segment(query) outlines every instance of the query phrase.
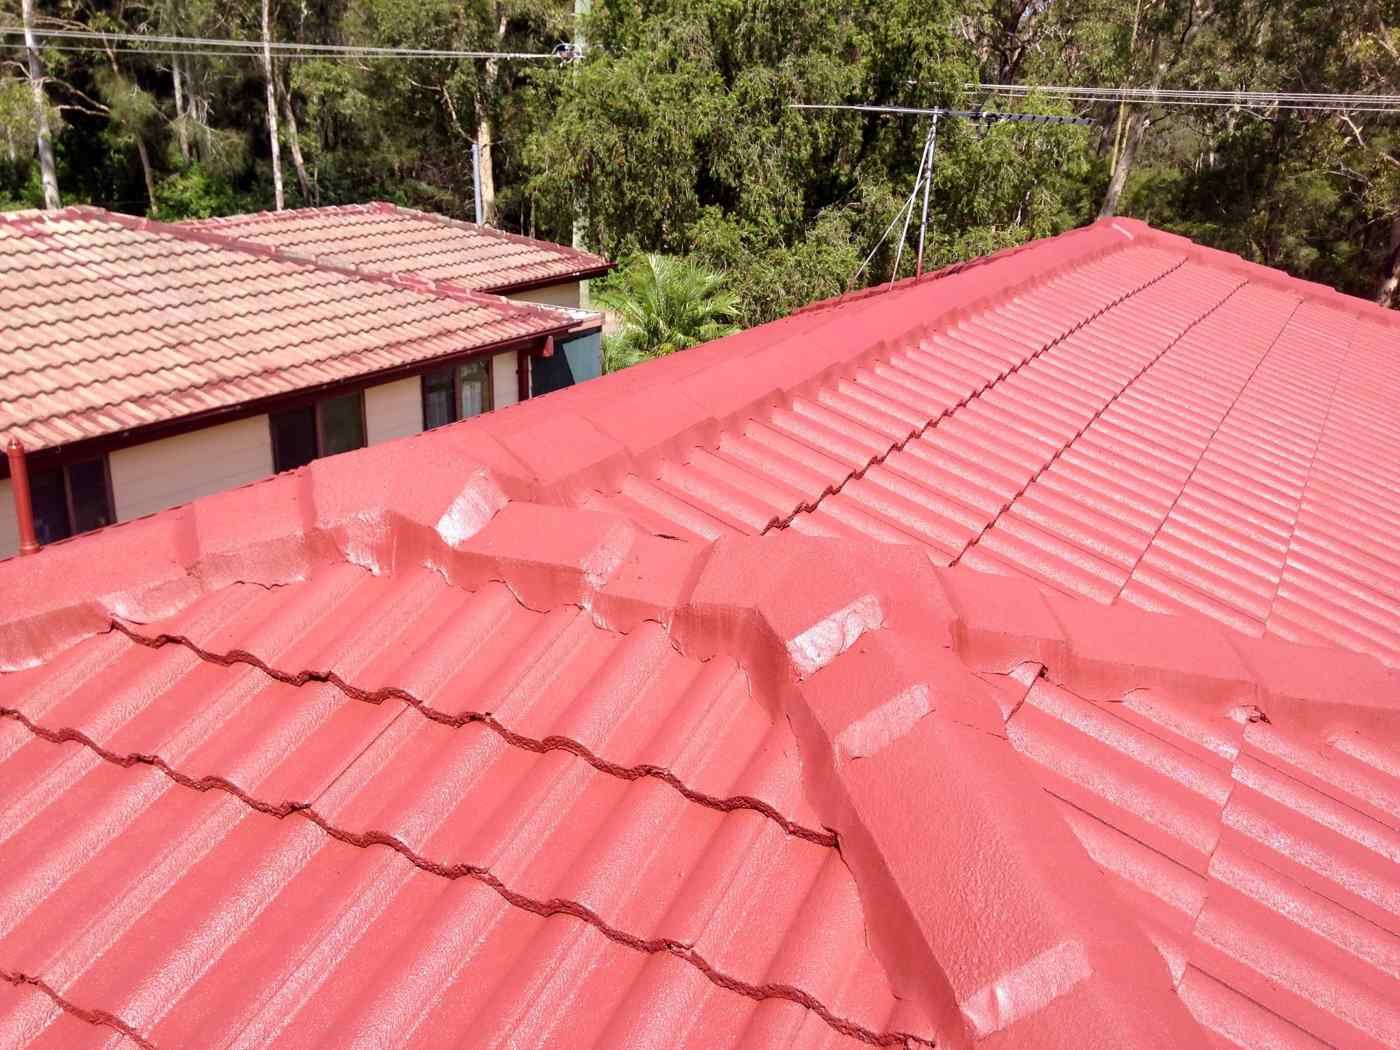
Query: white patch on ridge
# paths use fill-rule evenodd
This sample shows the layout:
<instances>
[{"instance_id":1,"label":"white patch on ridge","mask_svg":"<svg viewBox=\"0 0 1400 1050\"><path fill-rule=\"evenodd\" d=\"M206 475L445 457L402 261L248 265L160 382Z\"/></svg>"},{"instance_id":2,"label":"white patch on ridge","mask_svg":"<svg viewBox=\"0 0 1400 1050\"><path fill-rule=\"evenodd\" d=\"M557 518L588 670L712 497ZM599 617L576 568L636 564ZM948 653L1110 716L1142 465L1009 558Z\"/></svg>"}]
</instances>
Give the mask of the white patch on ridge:
<instances>
[{"instance_id":1,"label":"white patch on ridge","mask_svg":"<svg viewBox=\"0 0 1400 1050\"><path fill-rule=\"evenodd\" d=\"M787 643L788 653L801 678L805 679L827 665L853 645L864 632L882 627L884 623L883 612L877 597L872 594L866 594L814 624Z\"/></svg>"},{"instance_id":2,"label":"white patch on ridge","mask_svg":"<svg viewBox=\"0 0 1400 1050\"><path fill-rule=\"evenodd\" d=\"M585 556L581 564L586 582L591 589L600 589L610 580L630 553L635 534L627 524L619 522L608 530L602 541Z\"/></svg>"},{"instance_id":3,"label":"white patch on ridge","mask_svg":"<svg viewBox=\"0 0 1400 1050\"><path fill-rule=\"evenodd\" d=\"M960 1004L978 1039L1000 1031L1040 1011L1090 976L1092 972L1083 944L1076 940L1065 940L1041 953L1017 968L1007 971L975 992Z\"/></svg>"},{"instance_id":4,"label":"white patch on ridge","mask_svg":"<svg viewBox=\"0 0 1400 1050\"><path fill-rule=\"evenodd\" d=\"M472 479L443 514L436 525L436 530L441 539L451 548L455 549L482 529L507 502L507 497L489 477L482 475Z\"/></svg>"},{"instance_id":5,"label":"white patch on ridge","mask_svg":"<svg viewBox=\"0 0 1400 1050\"><path fill-rule=\"evenodd\" d=\"M850 724L838 734L836 741L837 752L851 759L871 757L909 732L917 722L932 711L929 687L924 684L915 684L877 707Z\"/></svg>"}]
</instances>

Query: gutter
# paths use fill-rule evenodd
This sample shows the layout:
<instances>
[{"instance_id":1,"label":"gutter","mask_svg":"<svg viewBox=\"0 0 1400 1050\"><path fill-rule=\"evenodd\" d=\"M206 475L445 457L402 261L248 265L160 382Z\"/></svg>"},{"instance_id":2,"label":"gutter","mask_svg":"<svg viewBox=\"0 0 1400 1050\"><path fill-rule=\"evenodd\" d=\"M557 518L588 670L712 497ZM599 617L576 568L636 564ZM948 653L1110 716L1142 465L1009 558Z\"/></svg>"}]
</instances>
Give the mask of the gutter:
<instances>
[{"instance_id":1,"label":"gutter","mask_svg":"<svg viewBox=\"0 0 1400 1050\"><path fill-rule=\"evenodd\" d=\"M117 450L273 411L280 405L298 402L329 393L365 388L471 358L518 351L528 356L547 356L557 341L567 337L577 323L571 319L566 319L550 329L460 352L422 359L352 376L225 406L219 406L171 419L84 438L60 445L43 447L27 454L29 462L45 469L52 465L78 462ZM8 462L0 459L0 480L11 476Z\"/></svg>"}]
</instances>

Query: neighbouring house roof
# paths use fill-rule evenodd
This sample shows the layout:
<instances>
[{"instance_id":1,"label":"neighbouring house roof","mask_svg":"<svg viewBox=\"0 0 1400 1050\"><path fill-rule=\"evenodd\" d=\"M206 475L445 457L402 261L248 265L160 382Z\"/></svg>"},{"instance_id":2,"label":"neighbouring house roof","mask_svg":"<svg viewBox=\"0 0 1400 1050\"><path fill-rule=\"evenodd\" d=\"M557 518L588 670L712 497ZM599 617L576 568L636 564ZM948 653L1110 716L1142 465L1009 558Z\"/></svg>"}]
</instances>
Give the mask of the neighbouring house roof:
<instances>
[{"instance_id":1,"label":"neighbouring house roof","mask_svg":"<svg viewBox=\"0 0 1400 1050\"><path fill-rule=\"evenodd\" d=\"M36 1046L485 1046L1396 1047L1400 1030L1400 652L1391 644L1400 525L1393 475L1396 325L1382 310L1123 220L1113 220L871 295L854 296L499 413L342 456L0 564L0 763L0 1044ZM1273 600L1227 612L1257 590Z\"/></svg>"},{"instance_id":2,"label":"neighbouring house roof","mask_svg":"<svg viewBox=\"0 0 1400 1050\"><path fill-rule=\"evenodd\" d=\"M381 272L410 272L435 280L446 280L463 287L502 293L603 276L613 265L602 257L559 244L381 202L367 204L318 207L278 212L263 212L185 222L186 227L224 234L306 256Z\"/></svg>"},{"instance_id":3,"label":"neighbouring house roof","mask_svg":"<svg viewBox=\"0 0 1400 1050\"><path fill-rule=\"evenodd\" d=\"M149 426L441 357L566 331L574 320L557 312L419 278L393 278L336 266L180 227L82 207L53 212L0 213L0 433L19 438L32 450Z\"/></svg>"}]
</instances>

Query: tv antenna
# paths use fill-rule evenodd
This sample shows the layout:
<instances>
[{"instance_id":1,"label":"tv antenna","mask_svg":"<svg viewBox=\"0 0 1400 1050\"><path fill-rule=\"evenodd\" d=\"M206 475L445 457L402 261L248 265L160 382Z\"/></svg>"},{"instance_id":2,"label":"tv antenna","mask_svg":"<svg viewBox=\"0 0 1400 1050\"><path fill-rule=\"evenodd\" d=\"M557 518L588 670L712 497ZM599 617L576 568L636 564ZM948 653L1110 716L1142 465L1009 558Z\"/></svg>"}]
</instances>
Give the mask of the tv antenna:
<instances>
[{"instance_id":1,"label":"tv antenna","mask_svg":"<svg viewBox=\"0 0 1400 1050\"><path fill-rule=\"evenodd\" d=\"M915 204L922 190L922 205L916 261L916 276L922 276L930 191L939 122L943 117L968 120L982 124L1015 123L1076 125L1093 125L1098 122L1088 118L1047 114L1007 113L976 109L957 109L942 107L914 107L866 104L812 104L792 103L789 108L801 110L827 110L865 112L909 116L926 116L930 118L929 130L925 139L913 190L879 240L848 283L848 290L865 270L895 226L902 218L904 223L890 281L891 288L896 281Z\"/></svg>"}]
</instances>

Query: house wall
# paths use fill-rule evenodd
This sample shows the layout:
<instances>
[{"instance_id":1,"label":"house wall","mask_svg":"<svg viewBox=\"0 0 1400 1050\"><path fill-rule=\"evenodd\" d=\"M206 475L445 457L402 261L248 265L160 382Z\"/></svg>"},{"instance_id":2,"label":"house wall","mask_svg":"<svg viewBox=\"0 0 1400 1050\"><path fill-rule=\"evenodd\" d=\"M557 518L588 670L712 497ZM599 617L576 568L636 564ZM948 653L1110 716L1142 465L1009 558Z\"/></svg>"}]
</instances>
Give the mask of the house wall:
<instances>
[{"instance_id":1,"label":"house wall","mask_svg":"<svg viewBox=\"0 0 1400 1050\"><path fill-rule=\"evenodd\" d=\"M10 479L0 480L0 557L8 556L18 551L18 532Z\"/></svg>"},{"instance_id":2,"label":"house wall","mask_svg":"<svg viewBox=\"0 0 1400 1050\"><path fill-rule=\"evenodd\" d=\"M519 402L519 381L517 373L518 361L518 353L514 351L495 355L492 359L493 407L498 409Z\"/></svg>"},{"instance_id":3,"label":"house wall","mask_svg":"<svg viewBox=\"0 0 1400 1050\"><path fill-rule=\"evenodd\" d=\"M581 305L580 283L576 281L542 287L519 293L509 294L507 298L522 301L577 308Z\"/></svg>"},{"instance_id":4,"label":"house wall","mask_svg":"<svg viewBox=\"0 0 1400 1050\"><path fill-rule=\"evenodd\" d=\"M268 416L260 415L115 451L108 456L117 521L124 521L271 475L273 464Z\"/></svg>"},{"instance_id":5,"label":"house wall","mask_svg":"<svg viewBox=\"0 0 1400 1050\"><path fill-rule=\"evenodd\" d=\"M388 440L420 433L423 428L421 376L413 376L401 380L367 388L365 392L365 410L368 444L373 445Z\"/></svg>"},{"instance_id":6,"label":"house wall","mask_svg":"<svg viewBox=\"0 0 1400 1050\"><path fill-rule=\"evenodd\" d=\"M116 521L124 521L270 476L274 472L269 417L265 414L112 451L108 455ZM422 432L421 376L417 375L364 389L367 444L371 445ZM496 354L491 361L492 393L496 409L518 402L517 352ZM10 479L0 479L0 558L16 553L19 546Z\"/></svg>"}]
</instances>

